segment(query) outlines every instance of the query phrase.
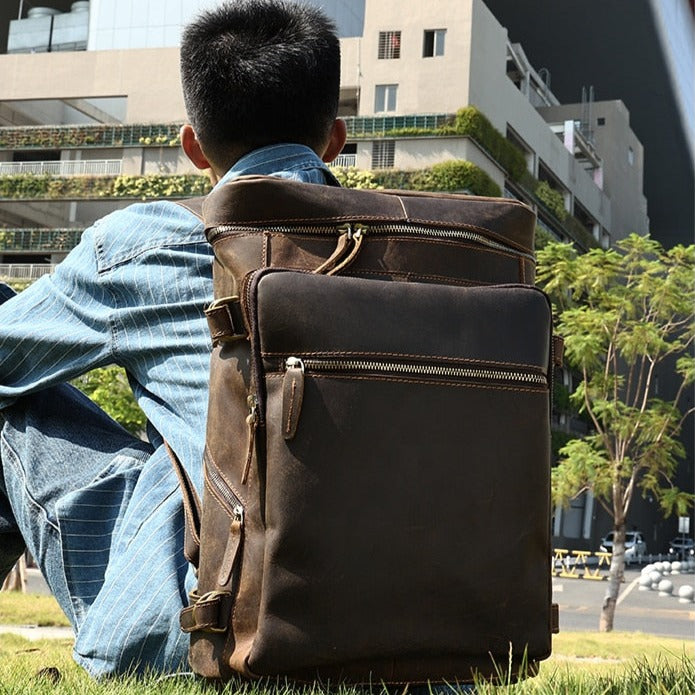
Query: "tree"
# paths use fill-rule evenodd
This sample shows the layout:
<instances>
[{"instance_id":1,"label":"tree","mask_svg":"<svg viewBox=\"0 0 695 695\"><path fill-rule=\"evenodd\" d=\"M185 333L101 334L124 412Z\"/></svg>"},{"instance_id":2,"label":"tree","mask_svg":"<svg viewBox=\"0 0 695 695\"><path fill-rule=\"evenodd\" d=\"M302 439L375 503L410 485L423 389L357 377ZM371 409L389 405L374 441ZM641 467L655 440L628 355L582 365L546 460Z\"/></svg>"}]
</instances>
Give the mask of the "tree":
<instances>
[{"instance_id":1,"label":"tree","mask_svg":"<svg viewBox=\"0 0 695 695\"><path fill-rule=\"evenodd\" d=\"M608 250L594 249L581 256L568 244L550 243L538 252L538 284L552 297L558 332L564 339L566 359L582 378L571 398L575 406L589 417L593 431L587 436L569 441L560 451L560 461L551 474L555 502L564 503L589 490L613 519L614 541L607 592L602 607L599 630L612 630L617 597L624 570L626 520L636 490L657 499L665 516L672 513L687 514L695 496L674 486L672 481L684 448L679 436L683 422L695 409L679 410L683 393L695 380L695 360L692 352L695 335L695 246L677 246L667 251L651 238L631 235ZM658 386L658 374L674 373L675 391L666 395Z\"/></svg>"},{"instance_id":2,"label":"tree","mask_svg":"<svg viewBox=\"0 0 695 695\"><path fill-rule=\"evenodd\" d=\"M108 414L126 429L137 436L143 433L146 423L146 417L138 405L134 397L125 372L122 368L115 366L110 366L93 370L72 382Z\"/></svg>"}]
</instances>

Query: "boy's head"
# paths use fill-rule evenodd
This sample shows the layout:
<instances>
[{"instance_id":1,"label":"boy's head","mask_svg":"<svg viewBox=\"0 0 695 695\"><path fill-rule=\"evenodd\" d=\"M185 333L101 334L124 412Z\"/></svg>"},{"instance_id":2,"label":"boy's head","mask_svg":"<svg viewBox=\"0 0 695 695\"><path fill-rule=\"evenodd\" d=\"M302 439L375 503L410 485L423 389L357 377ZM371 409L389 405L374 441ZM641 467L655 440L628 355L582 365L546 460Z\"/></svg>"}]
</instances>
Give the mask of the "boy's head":
<instances>
[{"instance_id":1,"label":"boy's head","mask_svg":"<svg viewBox=\"0 0 695 695\"><path fill-rule=\"evenodd\" d=\"M181 47L181 74L184 98L189 120L204 154L215 170L223 171L246 152L264 145L285 142L305 144L320 153L329 139L337 114L340 80L340 47L334 26L320 10L288 0L229 0L216 8L203 13L184 30Z\"/></svg>"}]
</instances>

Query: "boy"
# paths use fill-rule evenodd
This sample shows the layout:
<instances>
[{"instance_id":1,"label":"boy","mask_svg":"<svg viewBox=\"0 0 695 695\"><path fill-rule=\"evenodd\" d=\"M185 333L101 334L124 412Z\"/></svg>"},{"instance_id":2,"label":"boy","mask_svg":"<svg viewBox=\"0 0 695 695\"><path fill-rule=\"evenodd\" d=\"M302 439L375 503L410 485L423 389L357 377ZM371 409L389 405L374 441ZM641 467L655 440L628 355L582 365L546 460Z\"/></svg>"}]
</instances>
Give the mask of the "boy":
<instances>
[{"instance_id":1,"label":"boy","mask_svg":"<svg viewBox=\"0 0 695 695\"><path fill-rule=\"evenodd\" d=\"M178 615L195 580L183 555L183 518L180 491L162 442L167 439L201 492L210 341L203 310L212 298L212 256L199 219L183 207L167 201L133 205L105 217L86 230L79 245L54 272L15 297L5 287L0 314L0 410L4 425L0 442L0 579L27 545L76 632L75 657L92 675L151 670L170 672L184 667L189 640L178 628ZM324 164L338 155L345 141L345 123L336 119L340 75L339 43L332 25L320 11L284 0L236 0L203 14L185 30L181 50L181 75L189 124L181 128L182 147L195 166L207 170L218 185L243 174L272 174L314 183L337 183ZM138 402L148 417L148 442L135 440L65 381L110 362L125 367Z\"/></svg>"}]
</instances>

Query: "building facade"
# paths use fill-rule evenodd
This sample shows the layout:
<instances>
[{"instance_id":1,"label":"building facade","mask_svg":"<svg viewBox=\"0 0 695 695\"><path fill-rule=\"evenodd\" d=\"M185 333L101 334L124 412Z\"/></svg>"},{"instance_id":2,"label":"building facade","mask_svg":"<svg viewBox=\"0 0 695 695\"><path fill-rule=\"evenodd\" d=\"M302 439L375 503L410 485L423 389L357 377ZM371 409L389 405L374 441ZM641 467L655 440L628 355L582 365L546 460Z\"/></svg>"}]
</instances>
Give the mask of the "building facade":
<instances>
[{"instance_id":1,"label":"building facade","mask_svg":"<svg viewBox=\"0 0 695 695\"><path fill-rule=\"evenodd\" d=\"M351 138L339 163L365 168L419 169L449 159L469 160L481 169L508 195L519 197L538 209L540 224L557 237L573 240L583 248L594 242L604 246L634 230L642 234L649 228L645 201L641 191L642 149L630 128L625 108L619 108L622 118L612 122L612 136L629 145L634 155L631 177L625 178L613 161L612 138L605 139L605 152L587 139L581 128L581 105L560 105L541 76L530 64L520 45L510 43L506 32L481 0L441 0L416 7L404 18L398 0L373 0L363 3L316 1L338 20L342 36L341 114L349 120ZM13 52L0 56L0 126L5 126L5 146L0 135L0 175L17 174L95 176L193 174L187 161L159 131L186 120L179 84L177 43L182 25L198 10L213 5L215 0L183 0L166 6L156 0L125 4L109 0L92 0L91 4L74 2L60 14L57 9L10 21L8 45ZM469 135L426 133L391 135L387 132L420 117L419 123L442 123L470 104L476 107L500 134L522 150L530 177L524 184L513 180L484 144ZM57 226L79 229L125 201L98 200L83 198L0 202L0 224L12 228ZM156 136L141 135L137 141L116 135L107 141L93 134L61 141L50 149L39 142L23 146L7 128L38 128L62 126L102 129L162 125ZM43 34L64 17L88 26L85 50L45 50L54 41ZM561 210L552 213L535 194L537 182L545 182L560 198ZM618 212L627 198L634 213L628 220ZM6 265L17 252L8 250L3 260ZM24 259L31 250L21 249Z\"/></svg>"},{"instance_id":2,"label":"building facade","mask_svg":"<svg viewBox=\"0 0 695 695\"><path fill-rule=\"evenodd\" d=\"M548 69L535 70L522 45L514 42L483 0L439 0L411 4L404 14L402 0L313 0L334 18L340 30L342 57L340 114L348 123L349 140L337 164L362 169L419 170L447 160L466 160L490 177L502 195L519 198L537 210L539 224L550 236L570 241L582 249L607 246L631 232L649 232L648 204L643 193L644 149L631 127L629 111L621 100L561 103L551 89ZM6 31L7 51L0 59L0 278L29 281L50 270L78 241L81 230L106 213L147 196L186 197L197 174L178 147L178 128L186 119L178 76L178 44L182 27L197 11L216 4L214 0L145 0L141 2L43 0L50 11L22 11L22 2L6 4L0 17ZM556 534L592 548L597 540L592 500L584 498L573 509L556 512ZM523 171L512 172L492 144L475 129L455 128L459 111L471 107L523 159Z\"/></svg>"}]
</instances>

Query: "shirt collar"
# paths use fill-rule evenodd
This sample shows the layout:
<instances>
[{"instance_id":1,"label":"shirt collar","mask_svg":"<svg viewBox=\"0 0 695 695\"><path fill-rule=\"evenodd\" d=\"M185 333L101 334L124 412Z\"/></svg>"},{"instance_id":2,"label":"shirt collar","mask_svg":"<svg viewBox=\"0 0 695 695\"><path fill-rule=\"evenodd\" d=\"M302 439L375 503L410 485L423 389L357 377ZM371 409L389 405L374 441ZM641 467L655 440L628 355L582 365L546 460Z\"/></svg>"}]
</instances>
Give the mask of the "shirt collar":
<instances>
[{"instance_id":1,"label":"shirt collar","mask_svg":"<svg viewBox=\"0 0 695 695\"><path fill-rule=\"evenodd\" d=\"M310 147L292 143L270 145L251 151L240 158L226 173L215 186L216 188L243 175L283 175L300 180L304 179L316 182L316 174L322 175L328 185L340 185L326 165Z\"/></svg>"}]
</instances>

